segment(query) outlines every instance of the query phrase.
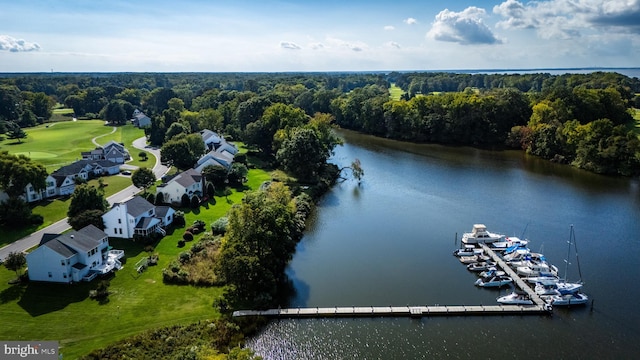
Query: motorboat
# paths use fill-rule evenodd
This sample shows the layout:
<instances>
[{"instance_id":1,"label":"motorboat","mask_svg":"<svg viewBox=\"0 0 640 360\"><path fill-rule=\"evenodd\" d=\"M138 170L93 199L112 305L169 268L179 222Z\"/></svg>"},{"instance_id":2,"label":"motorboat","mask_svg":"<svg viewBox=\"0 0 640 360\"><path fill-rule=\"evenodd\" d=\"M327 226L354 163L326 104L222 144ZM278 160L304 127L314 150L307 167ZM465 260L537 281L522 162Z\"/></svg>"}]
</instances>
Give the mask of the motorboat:
<instances>
[{"instance_id":1,"label":"motorboat","mask_svg":"<svg viewBox=\"0 0 640 360\"><path fill-rule=\"evenodd\" d=\"M533 305L533 302L529 296L525 294L521 294L514 292L511 293L511 294L497 298L497 301L502 304L517 305Z\"/></svg>"},{"instance_id":2,"label":"motorboat","mask_svg":"<svg viewBox=\"0 0 640 360\"><path fill-rule=\"evenodd\" d=\"M495 262L490 262L485 261L481 262L477 262L473 263L467 265L467 268L469 271L478 272L484 271L492 267L493 267L497 266Z\"/></svg>"},{"instance_id":3,"label":"motorboat","mask_svg":"<svg viewBox=\"0 0 640 360\"><path fill-rule=\"evenodd\" d=\"M504 261L511 261L517 259L523 258L525 255L530 253L530 249L526 247L513 247L504 251L502 255Z\"/></svg>"},{"instance_id":4,"label":"motorboat","mask_svg":"<svg viewBox=\"0 0 640 360\"><path fill-rule=\"evenodd\" d=\"M497 270L498 269L494 267L490 267L490 268L484 271L483 271L478 274L480 278L489 279L495 276L498 276L505 275L505 273L506 272Z\"/></svg>"},{"instance_id":5,"label":"motorboat","mask_svg":"<svg viewBox=\"0 0 640 360\"><path fill-rule=\"evenodd\" d=\"M574 294L560 295L542 295L541 298L546 302L554 306L561 306L580 305L584 305L589 301L588 296L582 293L572 293Z\"/></svg>"},{"instance_id":6,"label":"motorboat","mask_svg":"<svg viewBox=\"0 0 640 360\"><path fill-rule=\"evenodd\" d=\"M487 280L486 280L482 278L478 279L475 283L476 286L485 287L500 287L511 284L513 281L511 277L504 275L498 275L492 277Z\"/></svg>"},{"instance_id":7,"label":"motorboat","mask_svg":"<svg viewBox=\"0 0 640 360\"><path fill-rule=\"evenodd\" d=\"M480 261L479 256L477 255L473 255L471 256L461 256L459 257L459 261L464 264L471 264Z\"/></svg>"},{"instance_id":8,"label":"motorboat","mask_svg":"<svg viewBox=\"0 0 640 360\"><path fill-rule=\"evenodd\" d=\"M505 237L503 240L494 242L488 245L495 251L503 252L510 248L514 246L520 247L524 247L528 244L528 240L522 240L517 237Z\"/></svg>"},{"instance_id":9,"label":"motorboat","mask_svg":"<svg viewBox=\"0 0 640 360\"><path fill-rule=\"evenodd\" d=\"M471 245L466 245L462 248L454 250L453 255L458 257L463 256L469 256L478 255L484 253L484 250L480 248L476 248L475 246Z\"/></svg>"},{"instance_id":10,"label":"motorboat","mask_svg":"<svg viewBox=\"0 0 640 360\"><path fill-rule=\"evenodd\" d=\"M569 283L562 281L556 281L554 282L540 282L536 283L535 288L535 292L540 295L566 295L576 293L582 288L582 283Z\"/></svg>"},{"instance_id":11,"label":"motorboat","mask_svg":"<svg viewBox=\"0 0 640 360\"><path fill-rule=\"evenodd\" d=\"M526 266L521 266L516 268L517 275L528 276L558 276L558 269L554 265L550 265L545 262L543 263L537 263L529 261L529 264Z\"/></svg>"},{"instance_id":12,"label":"motorboat","mask_svg":"<svg viewBox=\"0 0 640 360\"><path fill-rule=\"evenodd\" d=\"M544 285L551 285L556 282L560 281L559 277L551 274L544 274L536 276L523 277L523 279L532 284L541 283Z\"/></svg>"},{"instance_id":13,"label":"motorboat","mask_svg":"<svg viewBox=\"0 0 640 360\"><path fill-rule=\"evenodd\" d=\"M528 262L540 263L541 262L546 262L546 259L543 254L527 252L528 253L513 253L517 255L507 258L503 258L507 264L513 268L516 268L520 266L528 266Z\"/></svg>"},{"instance_id":14,"label":"motorboat","mask_svg":"<svg viewBox=\"0 0 640 360\"><path fill-rule=\"evenodd\" d=\"M484 243L488 244L503 240L505 236L500 234L488 232L484 224L474 224L471 233L464 233L462 237L462 243L467 244L473 244Z\"/></svg>"}]
</instances>

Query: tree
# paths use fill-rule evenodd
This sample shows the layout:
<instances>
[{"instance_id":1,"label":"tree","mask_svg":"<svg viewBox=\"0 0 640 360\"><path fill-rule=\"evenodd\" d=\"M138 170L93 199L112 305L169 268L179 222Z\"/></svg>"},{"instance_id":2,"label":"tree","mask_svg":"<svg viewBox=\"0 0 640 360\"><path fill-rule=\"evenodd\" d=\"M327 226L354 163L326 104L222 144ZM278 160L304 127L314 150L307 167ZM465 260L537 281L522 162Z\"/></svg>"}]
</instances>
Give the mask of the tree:
<instances>
[{"instance_id":1,"label":"tree","mask_svg":"<svg viewBox=\"0 0 640 360\"><path fill-rule=\"evenodd\" d=\"M308 128L298 128L292 132L291 137L285 140L280 149L277 153L276 158L284 167L288 171L302 181L309 181L314 180L320 169L326 162L328 156L324 150L316 134L316 132Z\"/></svg>"},{"instance_id":2,"label":"tree","mask_svg":"<svg viewBox=\"0 0 640 360\"><path fill-rule=\"evenodd\" d=\"M248 172L248 168L243 163L234 162L231 167L228 176L229 183L241 185L247 177Z\"/></svg>"},{"instance_id":3,"label":"tree","mask_svg":"<svg viewBox=\"0 0 640 360\"><path fill-rule=\"evenodd\" d=\"M67 215L70 219L88 210L98 210L104 213L108 207L108 203L105 199L103 190L87 184L81 184L76 187L72 195Z\"/></svg>"},{"instance_id":4,"label":"tree","mask_svg":"<svg viewBox=\"0 0 640 360\"><path fill-rule=\"evenodd\" d=\"M131 178L133 185L139 188L143 189L144 192L155 183L156 179L155 175L152 170L144 167L143 168L139 168L133 172Z\"/></svg>"},{"instance_id":5,"label":"tree","mask_svg":"<svg viewBox=\"0 0 640 360\"><path fill-rule=\"evenodd\" d=\"M201 173L207 181L212 183L216 187L220 188L224 186L228 178L228 171L221 166L208 165L203 168Z\"/></svg>"},{"instance_id":6,"label":"tree","mask_svg":"<svg viewBox=\"0 0 640 360\"><path fill-rule=\"evenodd\" d=\"M104 110L104 120L114 124L125 124L127 121L127 114L125 109L123 105L124 101L122 100L111 100L106 106Z\"/></svg>"},{"instance_id":7,"label":"tree","mask_svg":"<svg viewBox=\"0 0 640 360\"><path fill-rule=\"evenodd\" d=\"M144 151L140 151L138 155L142 161L146 161L148 158L148 156L146 152Z\"/></svg>"},{"instance_id":8,"label":"tree","mask_svg":"<svg viewBox=\"0 0 640 360\"><path fill-rule=\"evenodd\" d=\"M198 156L193 153L186 139L177 140L175 139L165 143L161 148L161 158L165 161L171 161L173 165L182 170L191 169L198 159Z\"/></svg>"},{"instance_id":9,"label":"tree","mask_svg":"<svg viewBox=\"0 0 640 360\"><path fill-rule=\"evenodd\" d=\"M23 155L16 155L10 154L6 151L0 151L0 186L9 196L14 198L23 194L27 185L31 184L36 191L43 190L46 186L47 171L43 165L32 162L31 159Z\"/></svg>"},{"instance_id":10,"label":"tree","mask_svg":"<svg viewBox=\"0 0 640 360\"><path fill-rule=\"evenodd\" d=\"M102 216L105 212L101 210L94 209L92 210L88 210L81 212L75 216L68 219L69 225L75 230L79 230L89 225L93 225L100 229L104 229L104 222Z\"/></svg>"},{"instance_id":11,"label":"tree","mask_svg":"<svg viewBox=\"0 0 640 360\"><path fill-rule=\"evenodd\" d=\"M188 127L183 124L179 122L174 122L176 123L171 124L168 129L165 136L166 141L170 140L174 137L179 134L187 134L191 131Z\"/></svg>"},{"instance_id":12,"label":"tree","mask_svg":"<svg viewBox=\"0 0 640 360\"><path fill-rule=\"evenodd\" d=\"M6 268L11 271L15 271L17 277L19 277L19 272L26 264L26 258L23 252L10 252L4 262Z\"/></svg>"},{"instance_id":13,"label":"tree","mask_svg":"<svg viewBox=\"0 0 640 360\"><path fill-rule=\"evenodd\" d=\"M44 221L42 215L32 214L30 206L23 200L19 197L10 197L10 198L0 203L0 225L5 226L9 226L12 228L21 227L27 225L37 224L38 225Z\"/></svg>"},{"instance_id":14,"label":"tree","mask_svg":"<svg viewBox=\"0 0 640 360\"><path fill-rule=\"evenodd\" d=\"M358 181L359 185L364 174L364 172L361 166L360 160L356 158L352 163L351 166L352 171L354 178Z\"/></svg>"},{"instance_id":15,"label":"tree","mask_svg":"<svg viewBox=\"0 0 640 360\"><path fill-rule=\"evenodd\" d=\"M12 121L8 122L7 123L7 136L9 139L18 140L19 143L21 143L23 139L27 137L27 133L16 123Z\"/></svg>"}]
</instances>

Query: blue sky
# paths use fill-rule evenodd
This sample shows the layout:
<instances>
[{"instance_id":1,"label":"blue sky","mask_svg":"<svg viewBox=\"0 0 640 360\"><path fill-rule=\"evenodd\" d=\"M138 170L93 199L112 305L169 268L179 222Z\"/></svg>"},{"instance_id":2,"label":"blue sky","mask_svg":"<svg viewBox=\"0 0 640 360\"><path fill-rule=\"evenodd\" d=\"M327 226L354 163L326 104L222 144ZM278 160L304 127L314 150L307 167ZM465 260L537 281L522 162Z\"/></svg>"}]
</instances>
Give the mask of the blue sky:
<instances>
[{"instance_id":1,"label":"blue sky","mask_svg":"<svg viewBox=\"0 0 640 360\"><path fill-rule=\"evenodd\" d=\"M266 71L366 71L389 70L514 69L561 67L640 67L640 0L543 0L535 1L501 0L461 1L367 1L363 0L287 1L198 1L132 0L128 1L56 0L0 0L0 72L79 72L146 71L153 72L178 71Z\"/></svg>"}]
</instances>

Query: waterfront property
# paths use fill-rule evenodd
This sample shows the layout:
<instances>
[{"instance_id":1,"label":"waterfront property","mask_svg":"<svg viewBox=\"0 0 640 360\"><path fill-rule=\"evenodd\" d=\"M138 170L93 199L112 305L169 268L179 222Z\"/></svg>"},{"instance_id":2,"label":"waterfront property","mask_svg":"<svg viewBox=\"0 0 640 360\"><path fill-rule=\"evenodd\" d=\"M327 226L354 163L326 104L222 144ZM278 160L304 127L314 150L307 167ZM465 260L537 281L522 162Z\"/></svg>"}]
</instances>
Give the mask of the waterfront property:
<instances>
[{"instance_id":1,"label":"waterfront property","mask_svg":"<svg viewBox=\"0 0 640 360\"><path fill-rule=\"evenodd\" d=\"M110 237L125 238L133 238L135 235L146 236L157 232L166 235L164 229L173 222L175 212L171 207L165 206L156 206L139 196L135 196L125 201L114 204L110 210L102 216L105 227L105 231Z\"/></svg>"},{"instance_id":2,"label":"waterfront property","mask_svg":"<svg viewBox=\"0 0 640 360\"><path fill-rule=\"evenodd\" d=\"M90 280L99 274L105 274L122 267L119 259L124 256L123 250L110 250L107 234L93 225L89 225L81 229L65 234L44 234L38 247L26 256L29 280L34 281L65 283L78 282L82 280Z\"/></svg>"}]
</instances>

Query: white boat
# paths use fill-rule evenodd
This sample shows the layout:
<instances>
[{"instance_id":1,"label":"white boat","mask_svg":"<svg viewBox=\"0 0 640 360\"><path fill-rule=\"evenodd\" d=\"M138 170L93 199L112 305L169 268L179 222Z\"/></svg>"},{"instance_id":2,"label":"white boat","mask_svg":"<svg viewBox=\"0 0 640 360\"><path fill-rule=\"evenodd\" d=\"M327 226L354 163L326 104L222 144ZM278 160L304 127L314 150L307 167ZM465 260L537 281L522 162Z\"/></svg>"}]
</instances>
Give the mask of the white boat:
<instances>
[{"instance_id":1,"label":"white boat","mask_svg":"<svg viewBox=\"0 0 640 360\"><path fill-rule=\"evenodd\" d=\"M475 283L476 286L485 287L501 287L512 283L513 281L511 277L503 275L498 275L490 278L491 279L486 280L482 278L478 279Z\"/></svg>"},{"instance_id":2,"label":"white boat","mask_svg":"<svg viewBox=\"0 0 640 360\"><path fill-rule=\"evenodd\" d=\"M520 247L524 247L528 244L528 240L522 240L517 237L504 237L504 240L494 242L489 245L494 251L501 251L503 252L510 248L514 246Z\"/></svg>"},{"instance_id":3,"label":"white boat","mask_svg":"<svg viewBox=\"0 0 640 360\"><path fill-rule=\"evenodd\" d=\"M529 261L529 264L526 266L517 267L516 270L517 274L527 277L538 276L557 276L559 270L554 265L550 265L546 263L536 263Z\"/></svg>"},{"instance_id":4,"label":"white boat","mask_svg":"<svg viewBox=\"0 0 640 360\"><path fill-rule=\"evenodd\" d=\"M467 265L467 269L470 271L477 272L485 271L490 268L496 266L496 262L490 262L485 261L481 262L477 262L473 263Z\"/></svg>"},{"instance_id":5,"label":"white boat","mask_svg":"<svg viewBox=\"0 0 640 360\"><path fill-rule=\"evenodd\" d=\"M480 261L478 255L473 255L471 256L461 256L459 257L459 261L464 264L469 264L474 263Z\"/></svg>"},{"instance_id":6,"label":"white boat","mask_svg":"<svg viewBox=\"0 0 640 360\"><path fill-rule=\"evenodd\" d=\"M519 294L515 292L512 292L511 294L497 298L497 301L502 304L517 305L533 305L533 302L528 295L524 294Z\"/></svg>"},{"instance_id":7,"label":"white boat","mask_svg":"<svg viewBox=\"0 0 640 360\"><path fill-rule=\"evenodd\" d=\"M573 293L575 294L559 295L542 295L541 298L546 302L554 306L561 306L580 305L584 305L589 301L588 296L582 293Z\"/></svg>"},{"instance_id":8,"label":"white boat","mask_svg":"<svg viewBox=\"0 0 640 360\"><path fill-rule=\"evenodd\" d=\"M569 283L562 281L556 281L554 282L540 282L536 283L535 288L535 292L540 295L566 295L576 293L582 288L582 283Z\"/></svg>"},{"instance_id":9,"label":"white boat","mask_svg":"<svg viewBox=\"0 0 640 360\"><path fill-rule=\"evenodd\" d=\"M481 277L479 278L489 279L494 276L506 275L504 271L498 271L497 268L493 267L492 267L478 274Z\"/></svg>"},{"instance_id":10,"label":"white boat","mask_svg":"<svg viewBox=\"0 0 640 360\"><path fill-rule=\"evenodd\" d=\"M469 256L478 255L484 253L484 250L481 248L476 248L475 246L471 245L466 245L462 248L454 250L453 255L458 257L463 256Z\"/></svg>"},{"instance_id":11,"label":"white boat","mask_svg":"<svg viewBox=\"0 0 640 360\"><path fill-rule=\"evenodd\" d=\"M547 275L543 275L535 276L523 277L525 278L523 279L532 284L541 283L544 285L550 285L559 281L560 281L558 277L550 274Z\"/></svg>"},{"instance_id":12,"label":"white boat","mask_svg":"<svg viewBox=\"0 0 640 360\"><path fill-rule=\"evenodd\" d=\"M513 268L517 268L519 266L528 266L528 261L537 262L546 262L546 259L543 254L527 252L528 253L515 253L514 252L515 256L507 256L503 258L507 264Z\"/></svg>"},{"instance_id":13,"label":"white boat","mask_svg":"<svg viewBox=\"0 0 640 360\"><path fill-rule=\"evenodd\" d=\"M464 233L462 237L462 243L467 244L473 244L484 243L488 244L503 240L505 236L500 234L488 232L484 224L473 224L472 232L468 233Z\"/></svg>"}]
</instances>

